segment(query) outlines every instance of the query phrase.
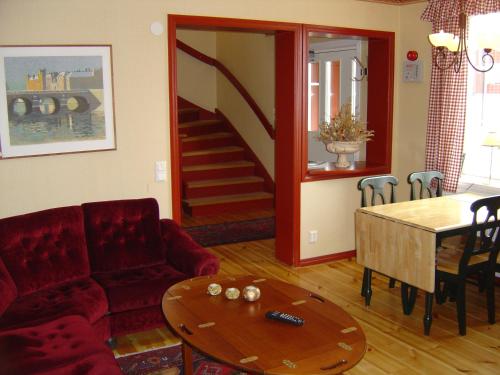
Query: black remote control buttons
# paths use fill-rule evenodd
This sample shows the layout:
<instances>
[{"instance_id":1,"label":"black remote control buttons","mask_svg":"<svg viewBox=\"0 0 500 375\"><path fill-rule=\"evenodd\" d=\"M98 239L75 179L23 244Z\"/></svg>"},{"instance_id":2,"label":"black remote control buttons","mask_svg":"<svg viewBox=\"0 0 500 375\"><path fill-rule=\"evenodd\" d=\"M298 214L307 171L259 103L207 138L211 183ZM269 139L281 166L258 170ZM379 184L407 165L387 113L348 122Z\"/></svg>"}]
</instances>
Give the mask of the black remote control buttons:
<instances>
[{"instance_id":1,"label":"black remote control buttons","mask_svg":"<svg viewBox=\"0 0 500 375\"><path fill-rule=\"evenodd\" d=\"M268 311L265 316L269 319L276 320L287 323L297 326L302 326L304 323L304 319L301 318L296 316L277 311Z\"/></svg>"}]
</instances>

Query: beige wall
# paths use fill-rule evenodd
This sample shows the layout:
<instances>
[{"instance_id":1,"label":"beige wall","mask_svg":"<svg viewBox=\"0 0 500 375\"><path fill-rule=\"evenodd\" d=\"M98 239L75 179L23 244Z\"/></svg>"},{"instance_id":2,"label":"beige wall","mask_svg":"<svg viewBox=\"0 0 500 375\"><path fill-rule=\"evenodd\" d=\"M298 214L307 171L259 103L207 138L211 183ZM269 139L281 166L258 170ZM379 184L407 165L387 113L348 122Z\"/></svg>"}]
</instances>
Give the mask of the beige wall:
<instances>
[{"instance_id":1,"label":"beige wall","mask_svg":"<svg viewBox=\"0 0 500 375\"><path fill-rule=\"evenodd\" d=\"M270 123L274 126L275 78L275 67L274 36L254 33L230 32L217 32L217 59L229 69L242 84L259 106ZM274 178L274 143L259 120L235 88L221 73L217 71L217 106L225 114L260 160L272 178Z\"/></svg>"},{"instance_id":2,"label":"beige wall","mask_svg":"<svg viewBox=\"0 0 500 375\"><path fill-rule=\"evenodd\" d=\"M316 0L313 7L311 0L210 0L143 0L88 0L84 1L68 0L1 0L0 5L0 44L75 44L108 43L113 45L114 88L116 127L118 150L112 151L6 160L0 161L0 217L51 207L95 200L150 196L159 199L162 217L171 216L171 200L170 181L155 183L154 178L154 161L165 160L170 164L168 101L167 33L157 37L148 32L152 21L165 22L167 14L181 14L267 20L397 31L395 113L395 135L403 137L404 147L395 142L393 159L399 173L405 173L404 163L409 160L417 167L423 164L422 158L413 154L422 151L422 144L412 145L412 131L421 135L426 125L420 122L426 109L426 99L415 99L415 95L428 96L423 84L401 84L400 66L406 50L416 48L425 55L426 51L424 25L414 32L408 26L413 23L420 24L419 18L422 4L406 8L351 0ZM354 249L353 212L359 201L353 178L302 184L301 259ZM314 246L307 245L304 240L309 229L319 229L320 242ZM406 24L400 27L400 13Z\"/></svg>"},{"instance_id":3,"label":"beige wall","mask_svg":"<svg viewBox=\"0 0 500 375\"><path fill-rule=\"evenodd\" d=\"M394 130L393 150L395 157L393 157L393 170L400 180L400 193L398 198L408 200L409 194L406 178L410 172L425 169L425 146L431 71L432 63L431 49L426 37L431 31L431 23L419 20L426 3L405 6L401 8L400 53L400 68L396 80L400 80L399 97L399 115L397 121L398 126ZM416 50L419 55L418 60L422 62L423 72L423 82L403 82L402 77L401 63L406 60L406 53L411 50Z\"/></svg>"},{"instance_id":4,"label":"beige wall","mask_svg":"<svg viewBox=\"0 0 500 375\"><path fill-rule=\"evenodd\" d=\"M205 64L181 51L178 49L177 58L177 75L178 95L205 109L213 112L217 106L216 69L209 65ZM210 31L186 30L181 29L176 32L178 39L201 52L211 57L216 57L216 32Z\"/></svg>"}]
</instances>

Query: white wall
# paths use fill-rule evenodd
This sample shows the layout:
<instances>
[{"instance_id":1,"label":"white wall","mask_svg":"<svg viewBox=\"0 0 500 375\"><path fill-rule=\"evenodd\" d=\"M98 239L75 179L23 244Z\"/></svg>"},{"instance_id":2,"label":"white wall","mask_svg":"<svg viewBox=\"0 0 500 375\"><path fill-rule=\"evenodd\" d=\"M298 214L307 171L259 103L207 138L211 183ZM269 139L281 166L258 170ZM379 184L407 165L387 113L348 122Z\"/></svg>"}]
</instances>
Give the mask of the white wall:
<instances>
[{"instance_id":1,"label":"white wall","mask_svg":"<svg viewBox=\"0 0 500 375\"><path fill-rule=\"evenodd\" d=\"M177 52L177 75L178 95L205 109L213 112L217 106L217 97L216 70L213 66L203 63L178 49ZM216 32L205 30L192 30L180 29L176 31L177 38L191 47L211 57L216 57Z\"/></svg>"},{"instance_id":2,"label":"white wall","mask_svg":"<svg viewBox=\"0 0 500 375\"><path fill-rule=\"evenodd\" d=\"M274 126L275 78L275 49L274 36L255 33L231 32L217 32L217 58L242 84L261 109L270 123ZM274 143L260 121L243 98L230 82L221 73L217 71L217 106L228 118L263 164L270 176L274 179Z\"/></svg>"}]
</instances>

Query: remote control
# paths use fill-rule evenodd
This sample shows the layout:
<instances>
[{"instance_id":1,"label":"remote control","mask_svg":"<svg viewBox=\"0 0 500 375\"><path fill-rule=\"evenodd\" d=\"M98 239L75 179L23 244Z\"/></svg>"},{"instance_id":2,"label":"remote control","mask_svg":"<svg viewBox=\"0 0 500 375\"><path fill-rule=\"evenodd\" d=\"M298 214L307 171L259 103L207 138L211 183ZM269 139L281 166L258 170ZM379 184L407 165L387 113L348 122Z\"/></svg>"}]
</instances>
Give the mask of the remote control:
<instances>
[{"instance_id":1,"label":"remote control","mask_svg":"<svg viewBox=\"0 0 500 375\"><path fill-rule=\"evenodd\" d=\"M296 316L277 311L269 311L265 314L266 318L280 321L294 325L298 326L302 326L304 323L304 319L301 318Z\"/></svg>"}]
</instances>

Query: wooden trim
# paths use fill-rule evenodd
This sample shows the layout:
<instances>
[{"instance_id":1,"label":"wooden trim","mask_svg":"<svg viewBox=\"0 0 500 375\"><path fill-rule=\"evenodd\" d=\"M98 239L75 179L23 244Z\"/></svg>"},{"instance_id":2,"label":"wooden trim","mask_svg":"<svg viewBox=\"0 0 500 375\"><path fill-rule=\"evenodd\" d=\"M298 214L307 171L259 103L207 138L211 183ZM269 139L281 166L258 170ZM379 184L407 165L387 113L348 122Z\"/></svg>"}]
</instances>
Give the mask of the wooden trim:
<instances>
[{"instance_id":1,"label":"wooden trim","mask_svg":"<svg viewBox=\"0 0 500 375\"><path fill-rule=\"evenodd\" d=\"M172 208L174 220L179 222L181 217L180 166L179 153L176 154L172 148L178 149L177 90L176 29L183 27L193 29L214 30L218 29L254 32L271 32L280 40L276 44L276 51L289 60L286 73L276 67L276 127L275 158L276 172L275 176L276 186L275 200L276 204L276 240L275 245L276 257L284 263L295 265L299 263L300 257L300 187L301 177L300 142L302 131L301 123L302 111L301 100L302 96L302 25L290 23L179 15L168 15L169 89L172 168Z\"/></svg>"},{"instance_id":2,"label":"wooden trim","mask_svg":"<svg viewBox=\"0 0 500 375\"><path fill-rule=\"evenodd\" d=\"M354 35L368 39L369 73L367 120L369 128L376 131L374 141L367 142L367 161L363 163L355 163L356 168L332 170L308 170L307 166L308 160L307 107L307 71L305 67L302 75L303 89L304 94L302 99L303 113L302 122L303 126L302 139L301 178L303 182L308 182L321 180L346 178L387 173L391 173L392 149L393 108L394 84L394 32L311 25L303 25L304 30L303 50L308 52L308 37L309 33L336 35ZM304 67L308 66L308 58L307 53L303 58Z\"/></svg>"},{"instance_id":3,"label":"wooden trim","mask_svg":"<svg viewBox=\"0 0 500 375\"><path fill-rule=\"evenodd\" d=\"M307 266L319 264L328 262L342 260L342 259L355 258L356 256L356 250L350 250L352 251L347 251L339 253L332 254L321 256L305 259L301 259L298 265L301 266Z\"/></svg>"},{"instance_id":4,"label":"wooden trim","mask_svg":"<svg viewBox=\"0 0 500 375\"><path fill-rule=\"evenodd\" d=\"M175 17L169 15L167 20L168 28L168 62L169 88L170 128L170 152L171 164L170 168L171 172L171 191L172 213L172 219L180 224L182 212L181 199L181 186L182 182L181 177L182 162L180 146L178 123L177 92L177 63L176 40L176 29L177 27Z\"/></svg>"},{"instance_id":5,"label":"wooden trim","mask_svg":"<svg viewBox=\"0 0 500 375\"><path fill-rule=\"evenodd\" d=\"M265 168L257 156L245 141L230 121L219 109L215 109L216 115L220 117L225 124L233 133L238 142L239 146L243 147L246 157L255 163L255 168L256 172L260 177L264 178L264 182L265 190L274 194L275 190L275 185L274 181Z\"/></svg>"},{"instance_id":6,"label":"wooden trim","mask_svg":"<svg viewBox=\"0 0 500 375\"><path fill-rule=\"evenodd\" d=\"M275 138L275 132L273 127L264 114L258 105L238 79L229 71L229 69L217 60L206 55L189 46L181 41L177 39L177 48L199 60L218 69L233 85L250 107L261 123L273 141Z\"/></svg>"}]
</instances>

